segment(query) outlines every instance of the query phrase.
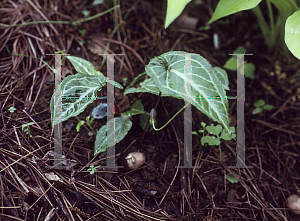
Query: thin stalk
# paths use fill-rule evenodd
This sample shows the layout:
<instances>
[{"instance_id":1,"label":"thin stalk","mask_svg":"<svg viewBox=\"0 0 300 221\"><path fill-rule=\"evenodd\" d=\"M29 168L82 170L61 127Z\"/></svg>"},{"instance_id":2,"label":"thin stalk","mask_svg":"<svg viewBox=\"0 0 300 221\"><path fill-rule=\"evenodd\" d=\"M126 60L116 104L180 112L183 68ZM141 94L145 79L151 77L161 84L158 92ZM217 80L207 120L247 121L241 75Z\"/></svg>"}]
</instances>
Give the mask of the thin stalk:
<instances>
[{"instance_id":1,"label":"thin stalk","mask_svg":"<svg viewBox=\"0 0 300 221\"><path fill-rule=\"evenodd\" d=\"M121 22L117 25L116 26L117 22L115 18L115 16L113 16L114 20L113 18L114 24L114 29L110 35L111 40L118 29L121 25ZM102 69L106 61L106 57L107 57L106 55L110 46L110 43L112 42L108 42L106 46L102 62L100 68L101 69ZM114 5L116 5L117 4L116 0L114 0ZM117 9L114 7L115 8L114 13L117 13ZM119 4L118 6L120 6ZM120 9L119 11L121 11Z\"/></svg>"},{"instance_id":2,"label":"thin stalk","mask_svg":"<svg viewBox=\"0 0 300 221\"><path fill-rule=\"evenodd\" d=\"M157 131L161 130L167 126L180 112L184 110L184 108L190 104L192 103L189 103L183 107L169 120L165 125L158 129L156 128L154 124L154 120L152 118L152 125L154 130ZM151 115L150 113L150 117L151 119Z\"/></svg>"},{"instance_id":3,"label":"thin stalk","mask_svg":"<svg viewBox=\"0 0 300 221\"><path fill-rule=\"evenodd\" d=\"M286 1L290 2L290 4L294 7L295 11L299 10L300 8L299 9L300 4L300 0L298 0L298 6L296 0L288 0Z\"/></svg>"},{"instance_id":4,"label":"thin stalk","mask_svg":"<svg viewBox=\"0 0 300 221\"><path fill-rule=\"evenodd\" d=\"M148 131L148 128L150 124L150 116L148 120L148 121L143 133L140 143L141 146L143 141L143 140L147 131ZM160 92L158 96L158 98L153 109L156 110L157 107L159 103L161 96L162 92Z\"/></svg>"},{"instance_id":5,"label":"thin stalk","mask_svg":"<svg viewBox=\"0 0 300 221\"><path fill-rule=\"evenodd\" d=\"M121 6L117 5L105 11L90 17L79 20L73 22L69 21L38 21L30 22L19 24L3 26L0 27L0 29L2 29L14 27L24 26L28 25L43 24L71 24L76 26L79 23L86 22L94 19L104 15L120 7Z\"/></svg>"},{"instance_id":6,"label":"thin stalk","mask_svg":"<svg viewBox=\"0 0 300 221\"><path fill-rule=\"evenodd\" d=\"M270 39L272 43L270 44L273 46L275 42L274 41L274 37L273 37L275 33L274 22L274 18L271 4L269 0L266 1L266 2L268 10L269 17L270 21L270 31L272 38Z\"/></svg>"},{"instance_id":7,"label":"thin stalk","mask_svg":"<svg viewBox=\"0 0 300 221\"><path fill-rule=\"evenodd\" d=\"M108 42L106 46L102 62L100 69L102 69L105 63L107 55L106 57L106 55L107 53L111 42ZM122 24L118 24L114 29L111 34L110 36L111 40L118 29L121 25Z\"/></svg>"},{"instance_id":8,"label":"thin stalk","mask_svg":"<svg viewBox=\"0 0 300 221\"><path fill-rule=\"evenodd\" d=\"M252 11L255 15L259 24L261 30L266 43L267 44L269 49L270 49L270 45L269 38L270 29L263 16L261 9L259 5L258 5L252 9Z\"/></svg>"},{"instance_id":9,"label":"thin stalk","mask_svg":"<svg viewBox=\"0 0 300 221\"><path fill-rule=\"evenodd\" d=\"M127 12L124 17L124 19L125 21L130 13L140 1L141 0L139 0L135 1L135 2L130 8Z\"/></svg>"}]
</instances>

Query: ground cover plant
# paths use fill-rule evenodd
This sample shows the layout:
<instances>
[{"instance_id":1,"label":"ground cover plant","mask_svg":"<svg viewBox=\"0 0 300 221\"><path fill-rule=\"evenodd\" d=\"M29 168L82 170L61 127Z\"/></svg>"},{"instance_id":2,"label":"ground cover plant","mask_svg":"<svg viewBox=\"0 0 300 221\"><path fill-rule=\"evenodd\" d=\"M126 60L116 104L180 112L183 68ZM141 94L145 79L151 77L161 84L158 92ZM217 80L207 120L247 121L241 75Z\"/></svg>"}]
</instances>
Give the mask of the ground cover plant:
<instances>
[{"instance_id":1,"label":"ground cover plant","mask_svg":"<svg viewBox=\"0 0 300 221\"><path fill-rule=\"evenodd\" d=\"M189 99L194 106L209 117L223 125L228 134L232 134L229 128L228 103L226 96L225 89L229 90L227 73L222 69L217 67L213 68L210 65L202 56L195 54L191 55L191 60L187 61L193 64L192 69L190 86L194 89L190 92L186 92L187 87L182 87L181 83L185 81L185 58L189 53L180 52L168 52L151 60L146 67L146 72L149 78L142 82L139 88L128 88L124 94L145 92L163 96L168 96L181 99ZM88 105L92 103L97 96L97 91L101 90L105 83L112 83L115 87L123 89L121 85L116 82L112 82L101 73L95 69L91 63L78 57L68 56L69 59L78 73L67 77L62 82L62 94L60 98L53 94L50 105L52 125L58 124L55 120L55 106L62 110L61 115L61 122L65 121L72 117L76 116L83 112ZM95 140L94 155L106 151L107 145L107 136L114 136L114 142L118 143L126 136L132 125L132 123L129 117L144 113L144 107L136 102L132 106L129 111L122 113L122 116L113 119L107 122L107 125L102 126L98 132ZM115 133L111 135L106 133L108 127L114 128ZM56 102L60 99L63 101L60 107ZM85 121L80 121L77 125L81 126ZM87 116L87 122L90 127L90 121Z\"/></svg>"},{"instance_id":2,"label":"ground cover plant","mask_svg":"<svg viewBox=\"0 0 300 221\"><path fill-rule=\"evenodd\" d=\"M291 60L277 52L270 52L261 31L253 20L253 13L249 10L233 14L208 24L219 2L215 0L191 1L182 13L181 27L176 20L164 28L168 1L106 1L95 4L91 1L47 1L29 0L21 3L3 0L0 4L0 179L1 200L0 220L183 220L296 220L300 217L290 204L299 198L299 140L300 98L299 61ZM115 164L125 168L107 168L107 151L95 155L95 141L98 131L107 125L104 101L98 99L87 105L83 111L62 122L62 145L61 155L57 154L54 147L55 142L50 107L54 86L53 70L55 66L54 54L60 51L70 55L62 59L62 77L64 87L78 72L82 77L81 83L85 82L84 77L67 57L81 59L91 63L86 65L101 80L88 76L92 85L84 93L97 91L98 98L107 97L106 86L115 85L115 117L128 116L132 124L126 136L115 145ZM194 105L184 101L181 94L178 98L162 95L169 92L170 87L151 93L144 91L148 82L152 80L155 86L154 78L147 71L153 65L168 70L178 57L168 58L171 52L181 51L199 55L206 59L210 70L214 71L217 66L226 69L228 79L226 124L212 118ZM245 57L246 64L254 64L253 78L245 78L245 163L248 168L236 168L236 143L239 139L222 134L227 123L229 128L236 127L236 100L231 98L236 96L237 75L231 54L242 48L241 52L254 55ZM184 142L184 108L192 108L191 161L194 168L187 169L179 166L185 165ZM114 63L114 82L107 79L107 53L122 54L109 61ZM133 153L145 156L144 163L138 167L126 167L127 162L134 163ZM264 19L269 17L266 1L261 1L260 5ZM62 171L55 167L58 158L63 165ZM218 47L214 47L213 36L219 36ZM195 27L186 24L197 19ZM268 105L274 105L271 110L262 110ZM263 111L258 114L252 114L254 109ZM130 112L141 113L129 117ZM278 12L272 7L276 17ZM79 94L84 91L72 91Z\"/></svg>"}]
</instances>

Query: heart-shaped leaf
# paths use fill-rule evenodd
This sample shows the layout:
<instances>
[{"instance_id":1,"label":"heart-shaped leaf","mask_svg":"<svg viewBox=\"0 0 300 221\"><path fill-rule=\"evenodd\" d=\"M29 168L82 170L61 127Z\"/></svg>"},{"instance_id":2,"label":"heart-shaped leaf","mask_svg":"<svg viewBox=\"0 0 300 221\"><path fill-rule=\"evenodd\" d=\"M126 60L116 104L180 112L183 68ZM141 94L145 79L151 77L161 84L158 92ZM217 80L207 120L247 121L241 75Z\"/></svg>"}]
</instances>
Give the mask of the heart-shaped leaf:
<instances>
[{"instance_id":1,"label":"heart-shaped leaf","mask_svg":"<svg viewBox=\"0 0 300 221\"><path fill-rule=\"evenodd\" d=\"M98 71L96 71L95 67L88 61L82 58L77 57L73 56L66 56L70 61L78 73L82 74L83 75L88 75L93 76L102 75L102 73Z\"/></svg>"},{"instance_id":2,"label":"heart-shaped leaf","mask_svg":"<svg viewBox=\"0 0 300 221\"><path fill-rule=\"evenodd\" d=\"M209 133L214 135L219 136L219 135L222 130L222 126L218 124L219 125L214 126L212 123L211 125L206 127L206 129Z\"/></svg>"},{"instance_id":3,"label":"heart-shaped leaf","mask_svg":"<svg viewBox=\"0 0 300 221\"><path fill-rule=\"evenodd\" d=\"M129 110L121 114L124 115L131 116L140 114L144 113L144 107L141 102L141 100L137 100L133 105L131 105Z\"/></svg>"},{"instance_id":4,"label":"heart-shaped leaf","mask_svg":"<svg viewBox=\"0 0 300 221\"><path fill-rule=\"evenodd\" d=\"M226 78L221 76L225 73L212 68L208 61L201 56L196 54L191 54L192 69L191 70L191 80L187 83L191 86L187 86L185 75L185 57L188 53L180 51L176 52L169 52L155 58L151 59L150 63L146 66L146 72L151 78L157 88L161 91L163 96L170 96L181 99L185 99L188 98L196 108L212 119L222 124L227 131L229 130L228 107L228 103L224 87L227 83Z\"/></svg>"},{"instance_id":5,"label":"heart-shaped leaf","mask_svg":"<svg viewBox=\"0 0 300 221\"><path fill-rule=\"evenodd\" d=\"M97 133L95 143L95 148L94 155L97 155L98 153L106 151L107 145L107 140L114 140L115 144L121 141L127 134L130 129L131 129L132 123L128 117L126 116L122 116L109 120L111 121L108 121L107 125L102 126L98 132ZM106 136L107 129L114 129L115 133L108 134L108 136Z\"/></svg>"},{"instance_id":6,"label":"heart-shaped leaf","mask_svg":"<svg viewBox=\"0 0 300 221\"><path fill-rule=\"evenodd\" d=\"M61 86L62 94L61 92L61 97L54 97L54 93L51 99L50 106L52 125L61 123L54 119L58 119L60 114L61 122L62 122L83 112L87 106L93 102L97 95L97 91L101 90L106 83L106 78L104 75L92 76L84 76L79 73L75 75L69 75L62 81ZM61 105L63 106L58 106L58 102L61 98ZM59 111L55 113L54 108Z\"/></svg>"},{"instance_id":7,"label":"heart-shaped leaf","mask_svg":"<svg viewBox=\"0 0 300 221\"><path fill-rule=\"evenodd\" d=\"M213 136L205 136L201 138L201 143L205 143L203 144L207 143L212 146L212 145L216 145L216 146L220 144L221 143L220 139Z\"/></svg>"}]
</instances>

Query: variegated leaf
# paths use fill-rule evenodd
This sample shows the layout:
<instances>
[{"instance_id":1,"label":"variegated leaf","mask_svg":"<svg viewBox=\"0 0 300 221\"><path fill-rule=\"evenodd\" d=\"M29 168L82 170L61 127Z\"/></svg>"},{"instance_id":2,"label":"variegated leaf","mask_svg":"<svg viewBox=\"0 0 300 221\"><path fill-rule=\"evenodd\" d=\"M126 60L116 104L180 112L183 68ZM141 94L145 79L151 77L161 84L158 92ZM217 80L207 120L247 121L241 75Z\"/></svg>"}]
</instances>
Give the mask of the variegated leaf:
<instances>
[{"instance_id":1,"label":"variegated leaf","mask_svg":"<svg viewBox=\"0 0 300 221\"><path fill-rule=\"evenodd\" d=\"M102 74L98 76L86 76L79 74L67 76L61 83L62 97L56 97L52 96L50 105L52 125L60 123L56 121L54 115L58 116L59 112L55 114L53 109L60 110L61 108L61 122L62 122L83 112L87 106L93 102L97 95L97 91L101 90L106 83L106 77ZM62 106L59 108L57 102L61 99Z\"/></svg>"},{"instance_id":2,"label":"variegated leaf","mask_svg":"<svg viewBox=\"0 0 300 221\"><path fill-rule=\"evenodd\" d=\"M185 57L188 53L180 51L174 52L169 52L152 59L146 67L146 73L152 78L154 83L157 87L164 95L182 99L188 98L196 108L212 119L222 124L226 130L229 130L228 107L228 103L223 84L227 84L224 77L221 77L225 82L221 82L219 78L220 76L219 71L212 68L208 61L201 56L196 54L191 54L192 69L191 72L191 80L187 83L185 76ZM189 89L187 85L190 85Z\"/></svg>"},{"instance_id":3,"label":"variegated leaf","mask_svg":"<svg viewBox=\"0 0 300 221\"><path fill-rule=\"evenodd\" d=\"M145 80L140 84L140 87L136 88L129 88L125 90L124 95L132 93L151 93L157 95L159 95L160 91L157 86L156 86L151 78L149 78ZM170 96L163 93L162 92L162 97L166 96Z\"/></svg>"},{"instance_id":4,"label":"variegated leaf","mask_svg":"<svg viewBox=\"0 0 300 221\"><path fill-rule=\"evenodd\" d=\"M95 148L94 155L97 155L98 153L106 151L107 145L107 140L114 140L115 144L121 141L127 134L130 129L131 129L132 123L128 117L129 116L122 116L109 120L111 121L108 121L107 125L102 126L98 132L97 133L95 143ZM113 129L115 133L107 134L107 130L108 128Z\"/></svg>"},{"instance_id":5,"label":"variegated leaf","mask_svg":"<svg viewBox=\"0 0 300 221\"><path fill-rule=\"evenodd\" d=\"M78 57L72 56L66 56L70 61L78 73L82 74L83 75L97 76L97 75L101 76L102 74L101 72L97 71L96 70L94 66L88 61L84 59Z\"/></svg>"},{"instance_id":6,"label":"variegated leaf","mask_svg":"<svg viewBox=\"0 0 300 221\"><path fill-rule=\"evenodd\" d=\"M221 68L217 67L212 68L214 69L216 75L219 79L222 84L224 89L227 90L229 90L229 83L227 74L225 70Z\"/></svg>"}]
</instances>

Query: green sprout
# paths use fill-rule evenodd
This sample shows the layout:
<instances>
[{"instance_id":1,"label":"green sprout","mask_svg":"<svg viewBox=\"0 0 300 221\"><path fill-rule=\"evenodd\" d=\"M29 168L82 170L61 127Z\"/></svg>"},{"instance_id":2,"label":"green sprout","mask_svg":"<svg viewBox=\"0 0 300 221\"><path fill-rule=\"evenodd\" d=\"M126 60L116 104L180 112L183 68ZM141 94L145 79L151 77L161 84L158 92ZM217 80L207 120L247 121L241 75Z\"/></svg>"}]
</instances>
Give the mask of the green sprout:
<instances>
[{"instance_id":1,"label":"green sprout","mask_svg":"<svg viewBox=\"0 0 300 221\"><path fill-rule=\"evenodd\" d=\"M13 107L12 108L11 106L8 110L12 113L17 109Z\"/></svg>"},{"instance_id":2,"label":"green sprout","mask_svg":"<svg viewBox=\"0 0 300 221\"><path fill-rule=\"evenodd\" d=\"M273 105L266 104L264 100L260 99L258 100L254 103L255 108L256 107L252 112L253 115L261 113L264 110L271 110L275 108Z\"/></svg>"},{"instance_id":3,"label":"green sprout","mask_svg":"<svg viewBox=\"0 0 300 221\"><path fill-rule=\"evenodd\" d=\"M95 171L101 166L97 166L95 167L94 165L90 165L90 166L91 167L86 170L89 171L91 175L95 173Z\"/></svg>"},{"instance_id":4,"label":"green sprout","mask_svg":"<svg viewBox=\"0 0 300 221\"><path fill-rule=\"evenodd\" d=\"M87 124L89 127L93 132L92 134L90 131L88 135L91 136L96 133L91 126L91 125L94 121L94 118L90 119L90 116L87 116L86 119L86 121L79 121L76 127L77 132L79 132L81 126L85 123L87 123Z\"/></svg>"},{"instance_id":5,"label":"green sprout","mask_svg":"<svg viewBox=\"0 0 300 221\"><path fill-rule=\"evenodd\" d=\"M220 161L221 159L221 150L220 143L221 143L220 139L223 139L228 141L234 139L236 136L235 131L235 127L230 127L230 131L229 132L221 128L223 127L219 124L215 126L212 123L210 126L206 126L206 123L202 122L201 123L202 128L203 126L203 130L199 130L198 132L203 133L203 137L201 139L201 143L203 147L206 143L211 146L215 145L216 147L217 145L219 146L220 156ZM209 132L210 135L204 136L205 129L208 133ZM193 131L192 134L197 135L198 135L196 131Z\"/></svg>"},{"instance_id":6,"label":"green sprout","mask_svg":"<svg viewBox=\"0 0 300 221\"><path fill-rule=\"evenodd\" d=\"M81 29L77 31L82 35L85 35L87 31L86 29Z\"/></svg>"},{"instance_id":7,"label":"green sprout","mask_svg":"<svg viewBox=\"0 0 300 221\"><path fill-rule=\"evenodd\" d=\"M29 122L31 123L23 124L22 127L22 131L27 132L25 133L30 135L31 138L32 136L29 131L29 126L34 124L34 122Z\"/></svg>"},{"instance_id":8,"label":"green sprout","mask_svg":"<svg viewBox=\"0 0 300 221\"><path fill-rule=\"evenodd\" d=\"M255 72L255 65L252 63L248 63L246 60L244 63L244 75L246 78L255 79L254 70ZM227 69L232 71L236 71L237 69L237 58L238 57L234 56L229 59L228 59L223 67ZM240 46L234 51L233 55L234 54L246 54L247 50L244 47Z\"/></svg>"},{"instance_id":9,"label":"green sprout","mask_svg":"<svg viewBox=\"0 0 300 221\"><path fill-rule=\"evenodd\" d=\"M226 175L226 178L229 182L233 184L234 183L238 183L238 180L237 179L233 174L229 173Z\"/></svg>"}]
</instances>

